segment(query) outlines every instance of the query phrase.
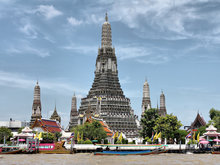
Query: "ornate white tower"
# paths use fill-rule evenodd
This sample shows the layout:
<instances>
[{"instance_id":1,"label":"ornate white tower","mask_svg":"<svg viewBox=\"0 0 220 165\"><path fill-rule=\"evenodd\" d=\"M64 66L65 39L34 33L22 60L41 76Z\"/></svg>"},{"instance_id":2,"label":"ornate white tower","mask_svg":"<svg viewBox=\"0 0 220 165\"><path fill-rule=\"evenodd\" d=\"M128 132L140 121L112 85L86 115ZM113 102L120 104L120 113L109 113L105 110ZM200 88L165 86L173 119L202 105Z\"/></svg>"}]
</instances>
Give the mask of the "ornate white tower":
<instances>
[{"instance_id":1,"label":"ornate white tower","mask_svg":"<svg viewBox=\"0 0 220 165\"><path fill-rule=\"evenodd\" d=\"M32 114L30 124L31 127L37 118L38 119L42 117L41 114L41 107L40 92L40 87L38 83L38 80L34 89L34 98L32 108Z\"/></svg>"},{"instance_id":2,"label":"ornate white tower","mask_svg":"<svg viewBox=\"0 0 220 165\"><path fill-rule=\"evenodd\" d=\"M159 114L160 116L164 116L168 113L166 111L165 99L165 95L163 94L163 90L160 96L160 105Z\"/></svg>"},{"instance_id":3,"label":"ornate white tower","mask_svg":"<svg viewBox=\"0 0 220 165\"><path fill-rule=\"evenodd\" d=\"M151 107L150 92L149 85L146 79L143 87L143 92L142 107L142 114L143 116L144 111L150 109Z\"/></svg>"},{"instance_id":4,"label":"ornate white tower","mask_svg":"<svg viewBox=\"0 0 220 165\"><path fill-rule=\"evenodd\" d=\"M133 138L138 136L138 132L136 120L136 116L134 115L133 110L130 105L130 99L125 96L121 87L118 76L117 62L117 58L115 52L115 48L112 47L112 41L111 24L109 23L107 14L106 13L105 20L102 26L101 48L98 49L98 55L96 61L95 77L93 82L92 87L89 91L88 95L84 98L81 99L81 105L79 111L80 123L84 122L83 117L86 116L87 112L91 113L95 117L96 117L105 121L113 132L121 132L125 134L129 138Z\"/></svg>"}]
</instances>

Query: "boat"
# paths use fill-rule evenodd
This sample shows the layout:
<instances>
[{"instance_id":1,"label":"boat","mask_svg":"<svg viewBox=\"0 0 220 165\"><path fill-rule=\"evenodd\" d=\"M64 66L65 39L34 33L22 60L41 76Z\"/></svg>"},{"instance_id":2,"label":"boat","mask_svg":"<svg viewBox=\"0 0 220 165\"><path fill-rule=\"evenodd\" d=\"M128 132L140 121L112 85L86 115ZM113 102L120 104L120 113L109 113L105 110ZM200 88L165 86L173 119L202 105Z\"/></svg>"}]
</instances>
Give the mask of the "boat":
<instances>
[{"instance_id":1,"label":"boat","mask_svg":"<svg viewBox=\"0 0 220 165\"><path fill-rule=\"evenodd\" d=\"M151 150L135 151L109 151L95 152L94 155L148 155L155 154L159 154L167 152L167 150L165 149L158 148L160 149Z\"/></svg>"},{"instance_id":2,"label":"boat","mask_svg":"<svg viewBox=\"0 0 220 165\"><path fill-rule=\"evenodd\" d=\"M211 152L213 154L220 154L220 145L214 145Z\"/></svg>"},{"instance_id":3,"label":"boat","mask_svg":"<svg viewBox=\"0 0 220 165\"><path fill-rule=\"evenodd\" d=\"M20 147L18 146L3 146L1 147L0 148L0 154L17 154L22 152L22 150L18 148Z\"/></svg>"},{"instance_id":4,"label":"boat","mask_svg":"<svg viewBox=\"0 0 220 165\"><path fill-rule=\"evenodd\" d=\"M51 143L43 143L39 144L39 153L42 154L70 154L71 152L72 151L68 150L64 147L64 143L66 142L63 141L59 141L61 142Z\"/></svg>"}]
</instances>

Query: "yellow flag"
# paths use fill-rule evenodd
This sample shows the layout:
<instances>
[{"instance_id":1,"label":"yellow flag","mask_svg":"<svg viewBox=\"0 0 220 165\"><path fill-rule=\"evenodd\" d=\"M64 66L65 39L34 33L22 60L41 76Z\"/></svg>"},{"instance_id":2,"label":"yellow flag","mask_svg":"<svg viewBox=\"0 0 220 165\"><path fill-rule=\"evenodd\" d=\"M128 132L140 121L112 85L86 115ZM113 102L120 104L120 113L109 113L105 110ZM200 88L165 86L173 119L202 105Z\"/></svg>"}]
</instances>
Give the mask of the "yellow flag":
<instances>
[{"instance_id":1,"label":"yellow flag","mask_svg":"<svg viewBox=\"0 0 220 165\"><path fill-rule=\"evenodd\" d=\"M157 135L158 137L157 133L157 131L153 139L153 140L157 139Z\"/></svg>"},{"instance_id":2,"label":"yellow flag","mask_svg":"<svg viewBox=\"0 0 220 165\"><path fill-rule=\"evenodd\" d=\"M34 137L34 139L38 138L38 133L37 131Z\"/></svg>"},{"instance_id":3,"label":"yellow flag","mask_svg":"<svg viewBox=\"0 0 220 165\"><path fill-rule=\"evenodd\" d=\"M83 131L81 135L81 140L83 140Z\"/></svg>"},{"instance_id":4,"label":"yellow flag","mask_svg":"<svg viewBox=\"0 0 220 165\"><path fill-rule=\"evenodd\" d=\"M80 140L80 135L78 131L77 136L77 142L81 141Z\"/></svg>"},{"instance_id":5,"label":"yellow flag","mask_svg":"<svg viewBox=\"0 0 220 165\"><path fill-rule=\"evenodd\" d=\"M42 133L41 131L38 137L39 141L42 137Z\"/></svg>"},{"instance_id":6,"label":"yellow flag","mask_svg":"<svg viewBox=\"0 0 220 165\"><path fill-rule=\"evenodd\" d=\"M115 138L115 132L112 137L114 140Z\"/></svg>"},{"instance_id":7,"label":"yellow flag","mask_svg":"<svg viewBox=\"0 0 220 165\"><path fill-rule=\"evenodd\" d=\"M200 132L199 132L197 136L197 140L199 143Z\"/></svg>"},{"instance_id":8,"label":"yellow flag","mask_svg":"<svg viewBox=\"0 0 220 165\"><path fill-rule=\"evenodd\" d=\"M193 140L195 140L195 131L193 135Z\"/></svg>"},{"instance_id":9,"label":"yellow flag","mask_svg":"<svg viewBox=\"0 0 220 165\"><path fill-rule=\"evenodd\" d=\"M161 138L161 132L157 135L157 139L160 138Z\"/></svg>"},{"instance_id":10,"label":"yellow flag","mask_svg":"<svg viewBox=\"0 0 220 165\"><path fill-rule=\"evenodd\" d=\"M122 134L122 133L121 131L119 138L117 139L121 142L123 137Z\"/></svg>"},{"instance_id":11,"label":"yellow flag","mask_svg":"<svg viewBox=\"0 0 220 165\"><path fill-rule=\"evenodd\" d=\"M115 138L119 137L118 136L118 132L115 133Z\"/></svg>"}]
</instances>

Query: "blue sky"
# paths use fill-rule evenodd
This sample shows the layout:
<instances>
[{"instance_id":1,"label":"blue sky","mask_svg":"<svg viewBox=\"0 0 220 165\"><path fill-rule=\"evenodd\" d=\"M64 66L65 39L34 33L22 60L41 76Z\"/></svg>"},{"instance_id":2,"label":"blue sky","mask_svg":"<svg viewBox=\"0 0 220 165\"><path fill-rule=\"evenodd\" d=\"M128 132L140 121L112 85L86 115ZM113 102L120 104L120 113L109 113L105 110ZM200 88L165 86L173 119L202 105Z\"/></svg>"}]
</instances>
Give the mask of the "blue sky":
<instances>
[{"instance_id":1,"label":"blue sky","mask_svg":"<svg viewBox=\"0 0 220 165\"><path fill-rule=\"evenodd\" d=\"M101 28L107 10L112 29L112 39L118 61L119 79L125 95L130 98L132 107L137 115L141 115L141 105L143 84L146 76L150 86L152 106L156 107L161 91L164 91L166 98L167 112L178 116L184 125L189 125L194 119L199 110L205 120L209 120L209 109L213 107L220 109L220 73L220 2L216 0L199 0L195 1L187 0L176 1L172 0L98 0L94 1L88 0L4 0L0 0L0 102L0 120L8 120L12 118L18 120L30 120L33 98L33 89L38 79L41 90L42 112L44 118L51 115L56 101L57 109L62 118L62 126L67 127L71 105L71 98L75 90L78 100L78 108L80 104L80 98L86 96L92 84L94 78L95 62L98 50L101 44Z\"/></svg>"}]
</instances>

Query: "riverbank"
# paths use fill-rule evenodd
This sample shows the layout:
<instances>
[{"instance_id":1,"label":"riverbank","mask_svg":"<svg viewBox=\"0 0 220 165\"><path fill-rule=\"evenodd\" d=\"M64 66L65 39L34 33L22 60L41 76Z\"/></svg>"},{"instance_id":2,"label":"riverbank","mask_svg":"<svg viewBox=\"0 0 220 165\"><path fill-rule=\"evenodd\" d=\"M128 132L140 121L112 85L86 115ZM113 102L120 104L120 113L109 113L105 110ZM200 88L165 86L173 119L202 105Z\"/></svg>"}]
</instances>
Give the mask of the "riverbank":
<instances>
[{"instance_id":1,"label":"riverbank","mask_svg":"<svg viewBox=\"0 0 220 165\"><path fill-rule=\"evenodd\" d=\"M204 154L162 154L158 155L136 156L96 156L92 153L80 153L78 154L66 154L62 155L54 154L49 155L47 154L39 154L27 155L23 154L19 155L5 155L0 159L0 164L15 165L44 165L42 164L51 165L67 165L71 164L78 165L110 165L114 164L127 165L153 165L151 164L158 165L192 165L218 165L220 161L220 155Z\"/></svg>"}]
</instances>

